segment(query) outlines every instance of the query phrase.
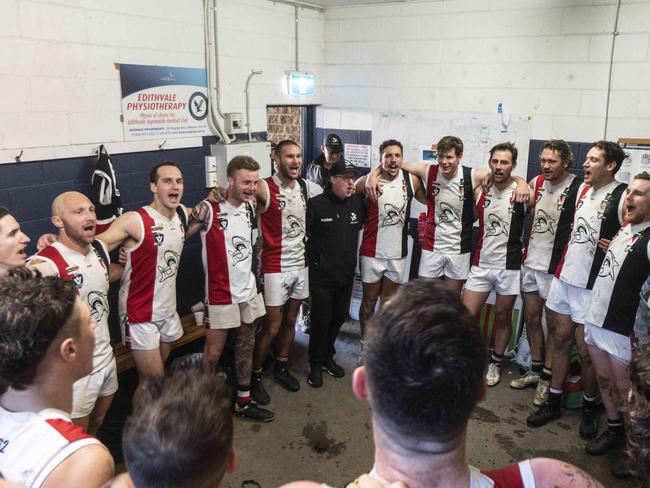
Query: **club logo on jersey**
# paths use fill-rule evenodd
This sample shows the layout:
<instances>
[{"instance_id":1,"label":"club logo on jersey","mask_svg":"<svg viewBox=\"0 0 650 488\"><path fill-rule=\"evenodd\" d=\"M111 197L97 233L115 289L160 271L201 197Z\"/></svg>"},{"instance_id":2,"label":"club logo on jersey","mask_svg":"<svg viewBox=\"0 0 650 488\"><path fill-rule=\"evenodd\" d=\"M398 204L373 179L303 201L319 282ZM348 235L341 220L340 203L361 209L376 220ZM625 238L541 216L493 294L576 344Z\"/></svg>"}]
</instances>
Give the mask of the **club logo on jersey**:
<instances>
[{"instance_id":1,"label":"club logo on jersey","mask_svg":"<svg viewBox=\"0 0 650 488\"><path fill-rule=\"evenodd\" d=\"M280 210L284 210L286 207L287 203L285 199L282 199L278 198L278 209Z\"/></svg>"},{"instance_id":2,"label":"club logo on jersey","mask_svg":"<svg viewBox=\"0 0 650 488\"><path fill-rule=\"evenodd\" d=\"M232 265L235 266L239 263L247 259L251 254L250 244L247 240L242 237L238 236L234 236L232 239L233 250L228 252L232 259Z\"/></svg>"},{"instance_id":3,"label":"club logo on jersey","mask_svg":"<svg viewBox=\"0 0 650 488\"><path fill-rule=\"evenodd\" d=\"M557 210L559 211L563 211L564 209L564 204L568 196L571 189L571 187L567 186L563 191L559 198L557 205Z\"/></svg>"},{"instance_id":4,"label":"club logo on jersey","mask_svg":"<svg viewBox=\"0 0 650 488\"><path fill-rule=\"evenodd\" d=\"M83 275L79 273L71 275L71 279L75 285L77 289L81 289L83 285L84 281Z\"/></svg>"},{"instance_id":5,"label":"club logo on jersey","mask_svg":"<svg viewBox=\"0 0 650 488\"><path fill-rule=\"evenodd\" d=\"M609 277L613 280L615 280L616 268L620 266L617 260L616 260L612 251L608 250L599 271L599 277Z\"/></svg>"},{"instance_id":6,"label":"club logo on jersey","mask_svg":"<svg viewBox=\"0 0 650 488\"><path fill-rule=\"evenodd\" d=\"M397 225L403 223L403 209L389 203L384 203L384 214L379 217L381 221L380 225L382 228L385 227Z\"/></svg>"},{"instance_id":7,"label":"club logo on jersey","mask_svg":"<svg viewBox=\"0 0 650 488\"><path fill-rule=\"evenodd\" d=\"M508 225L504 219L495 214L488 214L487 220L488 222L488 227L485 232L486 236L492 236L505 235L507 238L509 234Z\"/></svg>"},{"instance_id":8,"label":"club logo on jersey","mask_svg":"<svg viewBox=\"0 0 650 488\"><path fill-rule=\"evenodd\" d=\"M220 226L222 230L226 230L228 226L228 220L225 218L218 218L219 226Z\"/></svg>"},{"instance_id":9,"label":"club logo on jersey","mask_svg":"<svg viewBox=\"0 0 650 488\"><path fill-rule=\"evenodd\" d=\"M538 209L532 228L532 233L545 233L547 232L554 236L556 220L549 215L546 211L542 209Z\"/></svg>"},{"instance_id":10,"label":"club logo on jersey","mask_svg":"<svg viewBox=\"0 0 650 488\"><path fill-rule=\"evenodd\" d=\"M459 194L459 200L461 201L465 201L464 181L464 180L462 177L459 182L458 192Z\"/></svg>"},{"instance_id":11,"label":"club logo on jersey","mask_svg":"<svg viewBox=\"0 0 650 488\"><path fill-rule=\"evenodd\" d=\"M539 202L542 198L543 196L543 192L546 190L543 188L539 188L537 193L536 195L536 199L535 203Z\"/></svg>"},{"instance_id":12,"label":"club logo on jersey","mask_svg":"<svg viewBox=\"0 0 650 488\"><path fill-rule=\"evenodd\" d=\"M437 197L440 192L440 184L437 182L432 182L431 188L431 192L434 197Z\"/></svg>"},{"instance_id":13,"label":"club logo on jersey","mask_svg":"<svg viewBox=\"0 0 650 488\"><path fill-rule=\"evenodd\" d=\"M597 218L600 219L604 219L605 217L605 213L610 202L614 200L614 196L610 193L608 193L601 202L599 208L597 212Z\"/></svg>"},{"instance_id":14,"label":"club logo on jersey","mask_svg":"<svg viewBox=\"0 0 650 488\"><path fill-rule=\"evenodd\" d=\"M350 215L350 224L355 224L358 222L358 218L356 213L355 212L351 212Z\"/></svg>"},{"instance_id":15,"label":"club logo on jersey","mask_svg":"<svg viewBox=\"0 0 650 488\"><path fill-rule=\"evenodd\" d=\"M597 230L590 225L584 217L578 217L575 228L572 234L571 244L575 242L581 244L591 243L592 245L596 245L598 233Z\"/></svg>"},{"instance_id":16,"label":"club logo on jersey","mask_svg":"<svg viewBox=\"0 0 650 488\"><path fill-rule=\"evenodd\" d=\"M445 202L440 202L440 211L438 215L438 219L440 223L449 223L461 220L460 210Z\"/></svg>"},{"instance_id":17,"label":"club logo on jersey","mask_svg":"<svg viewBox=\"0 0 650 488\"><path fill-rule=\"evenodd\" d=\"M96 322L100 322L104 316L108 315L108 301L106 295L98 291L91 291L87 297L87 302L90 312L92 316Z\"/></svg>"},{"instance_id":18,"label":"club logo on jersey","mask_svg":"<svg viewBox=\"0 0 650 488\"><path fill-rule=\"evenodd\" d=\"M491 204L491 200L487 198L485 198L483 204L483 208L487 208Z\"/></svg>"},{"instance_id":19,"label":"club logo on jersey","mask_svg":"<svg viewBox=\"0 0 650 488\"><path fill-rule=\"evenodd\" d=\"M289 215L287 218L288 225L282 229L283 230L287 239L295 239L299 238L304 235L304 225L302 220L297 217L293 215Z\"/></svg>"},{"instance_id":20,"label":"club logo on jersey","mask_svg":"<svg viewBox=\"0 0 650 488\"><path fill-rule=\"evenodd\" d=\"M179 260L180 256L175 251L167 250L163 255L165 266L158 266L158 271L160 275L160 279L159 282L163 282L170 278L173 278L176 274L178 267Z\"/></svg>"}]
</instances>

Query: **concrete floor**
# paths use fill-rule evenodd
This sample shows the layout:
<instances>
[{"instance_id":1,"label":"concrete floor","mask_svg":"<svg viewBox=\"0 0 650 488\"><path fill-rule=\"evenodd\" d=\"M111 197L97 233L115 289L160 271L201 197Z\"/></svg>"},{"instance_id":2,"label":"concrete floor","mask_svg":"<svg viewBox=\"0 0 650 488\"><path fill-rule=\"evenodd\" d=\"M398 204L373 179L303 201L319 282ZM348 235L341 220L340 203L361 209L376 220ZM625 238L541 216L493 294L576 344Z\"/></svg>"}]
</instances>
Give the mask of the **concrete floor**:
<instances>
[{"instance_id":1,"label":"concrete floor","mask_svg":"<svg viewBox=\"0 0 650 488\"><path fill-rule=\"evenodd\" d=\"M357 363L359 326L357 322L349 322L344 326L337 343L337 361L346 369L346 376L338 380L324 374L324 387L315 390L305 382L308 369L307 354L308 335L297 333L290 365L301 382L301 390L296 393L287 392L274 382L270 375L264 380L272 399L270 407L276 414L276 420L265 425L237 417L235 425L235 447L239 456L236 472L226 476L222 485L227 488L272 488L292 480L309 479L340 487L372 467L373 451L370 413L366 403L358 401L351 392L350 377ZM525 419L532 410L532 390L518 391L509 388L507 383L519 373L517 365L507 365L500 384L488 391L488 400L477 408L469 424L468 457L470 463L482 469L490 469L531 457L552 457L572 463L587 471L607 487L634 488L639 482L617 480L610 475L610 468L613 457L593 457L584 452L584 443L577 434L579 411L564 410L562 419L535 431L526 427Z\"/></svg>"}]
</instances>

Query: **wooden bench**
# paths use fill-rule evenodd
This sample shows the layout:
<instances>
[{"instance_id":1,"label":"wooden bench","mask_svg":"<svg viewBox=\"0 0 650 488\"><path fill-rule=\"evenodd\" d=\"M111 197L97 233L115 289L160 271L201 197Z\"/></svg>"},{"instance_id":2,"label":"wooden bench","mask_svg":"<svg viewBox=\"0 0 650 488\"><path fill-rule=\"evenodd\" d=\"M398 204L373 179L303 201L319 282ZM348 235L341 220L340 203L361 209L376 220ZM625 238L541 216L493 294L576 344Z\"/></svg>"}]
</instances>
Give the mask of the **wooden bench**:
<instances>
[{"instance_id":1,"label":"wooden bench","mask_svg":"<svg viewBox=\"0 0 650 488\"><path fill-rule=\"evenodd\" d=\"M205 335L205 326L196 325L194 318L192 314L188 314L181 318L181 323L184 330L184 335L180 338L172 343L172 349L175 349L191 342ZM118 375L119 374L136 366L130 351L122 344L115 344L113 346L114 354L116 359Z\"/></svg>"}]
</instances>

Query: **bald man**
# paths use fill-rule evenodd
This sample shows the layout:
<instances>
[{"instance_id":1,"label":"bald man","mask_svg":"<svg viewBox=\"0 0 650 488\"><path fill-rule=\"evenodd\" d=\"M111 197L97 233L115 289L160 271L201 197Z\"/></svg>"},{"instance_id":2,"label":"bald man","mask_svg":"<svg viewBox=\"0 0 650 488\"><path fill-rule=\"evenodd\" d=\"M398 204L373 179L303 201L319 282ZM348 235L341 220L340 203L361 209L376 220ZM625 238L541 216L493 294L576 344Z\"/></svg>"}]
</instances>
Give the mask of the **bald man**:
<instances>
[{"instance_id":1,"label":"bald man","mask_svg":"<svg viewBox=\"0 0 650 488\"><path fill-rule=\"evenodd\" d=\"M0 206L0 278L8 275L11 270L24 266L26 257L26 248L30 240L20 229L19 224L6 208Z\"/></svg>"},{"instance_id":2,"label":"bald man","mask_svg":"<svg viewBox=\"0 0 650 488\"><path fill-rule=\"evenodd\" d=\"M108 326L109 307L108 302L109 282L120 279L122 267L111 263L107 250L102 242L95 239L96 221L95 208L87 197L77 192L67 192L57 196L52 205L52 222L59 230L58 241L44 248L28 260L28 266L38 270L45 276L54 275L73 281L83 302L86 304L97 324L95 331L96 337L93 359L93 368L91 374L75 382L73 388L73 408L71 416L74 423L84 428L87 433L94 434L100 426L118 387L116 364L110 341Z\"/></svg>"}]
</instances>

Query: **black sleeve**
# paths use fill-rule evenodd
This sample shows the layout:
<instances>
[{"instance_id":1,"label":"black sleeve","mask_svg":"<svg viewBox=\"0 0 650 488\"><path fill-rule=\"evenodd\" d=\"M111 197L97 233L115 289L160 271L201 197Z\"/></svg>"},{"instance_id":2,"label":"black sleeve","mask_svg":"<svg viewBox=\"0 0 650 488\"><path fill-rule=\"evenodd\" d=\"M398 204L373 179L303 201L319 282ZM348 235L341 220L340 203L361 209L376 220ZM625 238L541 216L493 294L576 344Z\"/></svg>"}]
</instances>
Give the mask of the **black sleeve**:
<instances>
[{"instance_id":1,"label":"black sleeve","mask_svg":"<svg viewBox=\"0 0 650 488\"><path fill-rule=\"evenodd\" d=\"M306 224L305 222L306 230L306 234L308 238L313 228L314 223L315 215L314 201L315 197L307 200L306 219Z\"/></svg>"}]
</instances>

